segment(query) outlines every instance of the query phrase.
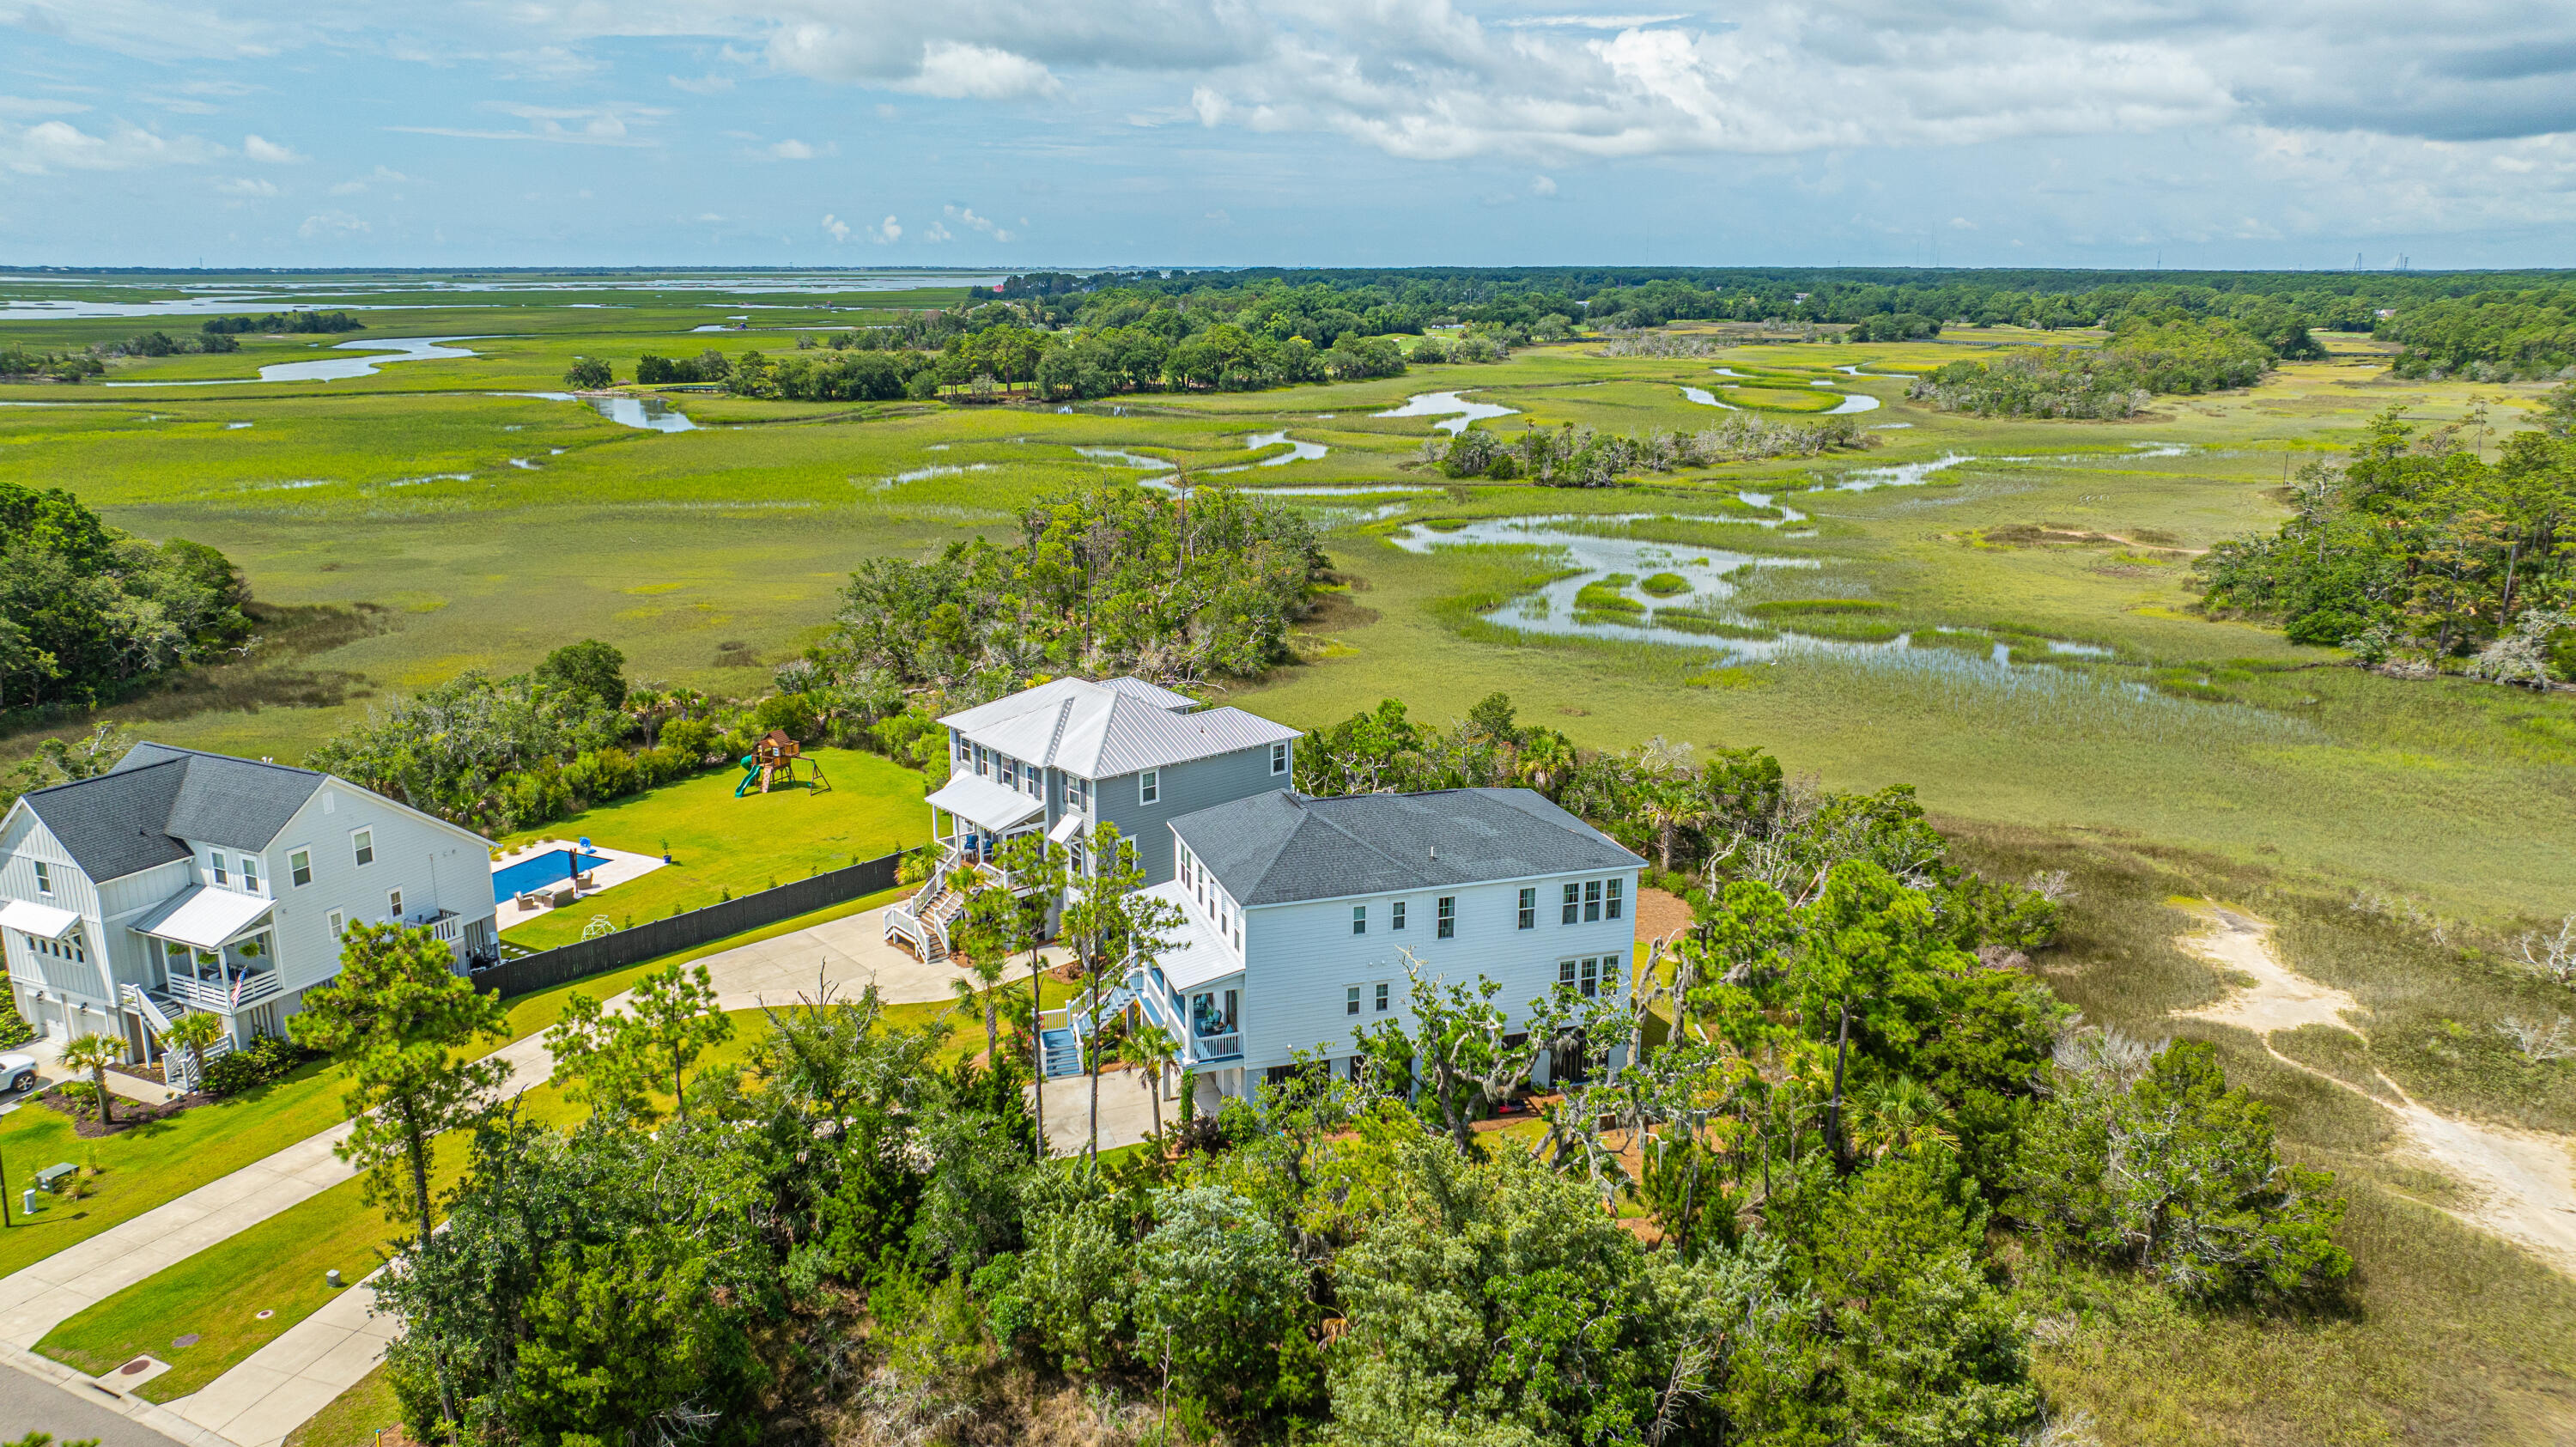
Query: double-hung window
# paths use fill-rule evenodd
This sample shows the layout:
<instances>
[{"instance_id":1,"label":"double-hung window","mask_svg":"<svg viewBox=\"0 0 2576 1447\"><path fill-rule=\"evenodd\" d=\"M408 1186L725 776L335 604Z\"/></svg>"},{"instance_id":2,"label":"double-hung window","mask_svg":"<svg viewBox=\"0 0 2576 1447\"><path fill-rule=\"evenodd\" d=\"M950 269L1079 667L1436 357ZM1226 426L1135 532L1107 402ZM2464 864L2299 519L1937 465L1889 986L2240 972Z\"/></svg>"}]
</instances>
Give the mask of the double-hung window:
<instances>
[{"instance_id":1,"label":"double-hung window","mask_svg":"<svg viewBox=\"0 0 2576 1447\"><path fill-rule=\"evenodd\" d=\"M255 894L259 891L259 861L255 856L243 855L240 860L243 887L245 891Z\"/></svg>"},{"instance_id":2,"label":"double-hung window","mask_svg":"<svg viewBox=\"0 0 2576 1447\"><path fill-rule=\"evenodd\" d=\"M331 936L336 939L342 937L344 930L344 913L335 909L328 912L326 919L327 928Z\"/></svg>"},{"instance_id":3,"label":"double-hung window","mask_svg":"<svg viewBox=\"0 0 2576 1447\"><path fill-rule=\"evenodd\" d=\"M388 891L388 919L399 924L404 914L403 901L403 892L398 888Z\"/></svg>"},{"instance_id":4,"label":"double-hung window","mask_svg":"<svg viewBox=\"0 0 2576 1447\"><path fill-rule=\"evenodd\" d=\"M1149 770L1141 771L1139 778L1139 804L1144 805L1153 805L1159 802L1159 770Z\"/></svg>"},{"instance_id":5,"label":"double-hung window","mask_svg":"<svg viewBox=\"0 0 2576 1447\"><path fill-rule=\"evenodd\" d=\"M1534 929L1535 923L1537 890L1533 887L1526 887L1519 890L1516 923L1516 928L1522 930Z\"/></svg>"},{"instance_id":6,"label":"double-hung window","mask_svg":"<svg viewBox=\"0 0 2576 1447\"><path fill-rule=\"evenodd\" d=\"M1272 744L1270 759L1270 773L1275 776L1288 774L1290 761L1289 746L1285 741Z\"/></svg>"},{"instance_id":7,"label":"double-hung window","mask_svg":"<svg viewBox=\"0 0 2576 1447\"><path fill-rule=\"evenodd\" d=\"M1604 918L1611 920L1622 919L1623 904L1624 880L1613 878L1605 883L1606 894L1604 909Z\"/></svg>"},{"instance_id":8,"label":"double-hung window","mask_svg":"<svg viewBox=\"0 0 2576 1447\"><path fill-rule=\"evenodd\" d=\"M36 887L40 895L50 897L54 893L50 873L50 865L44 861L35 861L33 865Z\"/></svg>"},{"instance_id":9,"label":"double-hung window","mask_svg":"<svg viewBox=\"0 0 2576 1447\"><path fill-rule=\"evenodd\" d=\"M1455 938L1456 928L1456 902L1454 896L1438 897L1436 905L1436 937L1443 939Z\"/></svg>"},{"instance_id":10,"label":"double-hung window","mask_svg":"<svg viewBox=\"0 0 2576 1447\"><path fill-rule=\"evenodd\" d=\"M309 885L312 881L311 850L296 850L289 854L290 876L293 885L299 888Z\"/></svg>"},{"instance_id":11,"label":"double-hung window","mask_svg":"<svg viewBox=\"0 0 2576 1447\"><path fill-rule=\"evenodd\" d=\"M1346 988L1345 1009L1346 1016L1356 1016L1361 1015L1362 986L1353 985Z\"/></svg>"},{"instance_id":12,"label":"double-hung window","mask_svg":"<svg viewBox=\"0 0 2576 1447\"><path fill-rule=\"evenodd\" d=\"M1568 881L1562 889L1561 924L1570 925L1577 923L1580 917L1580 884Z\"/></svg>"},{"instance_id":13,"label":"double-hung window","mask_svg":"<svg viewBox=\"0 0 2576 1447\"><path fill-rule=\"evenodd\" d=\"M1017 762L1008 756L997 756L998 780L1005 788L1016 790L1018 787Z\"/></svg>"},{"instance_id":14,"label":"double-hung window","mask_svg":"<svg viewBox=\"0 0 2576 1447\"><path fill-rule=\"evenodd\" d=\"M229 886L229 878L225 858L220 852L210 853L210 866L214 883L218 886Z\"/></svg>"},{"instance_id":15,"label":"double-hung window","mask_svg":"<svg viewBox=\"0 0 2576 1447\"><path fill-rule=\"evenodd\" d=\"M1385 1013L1389 1011L1391 1000L1391 988L1389 983L1381 982L1374 986L1374 1012Z\"/></svg>"},{"instance_id":16,"label":"double-hung window","mask_svg":"<svg viewBox=\"0 0 2576 1447\"><path fill-rule=\"evenodd\" d=\"M354 831L352 838L354 863L359 866L371 865L375 857L372 841L372 832L369 828Z\"/></svg>"},{"instance_id":17,"label":"double-hung window","mask_svg":"<svg viewBox=\"0 0 2576 1447\"><path fill-rule=\"evenodd\" d=\"M1365 935L1367 931L1367 907L1363 904L1352 907L1352 925L1351 932L1354 936Z\"/></svg>"},{"instance_id":18,"label":"double-hung window","mask_svg":"<svg viewBox=\"0 0 2576 1447\"><path fill-rule=\"evenodd\" d=\"M1610 974L1615 957L1582 957L1560 960L1558 982L1562 989L1588 998L1597 996Z\"/></svg>"},{"instance_id":19,"label":"double-hung window","mask_svg":"<svg viewBox=\"0 0 2576 1447\"><path fill-rule=\"evenodd\" d=\"M1407 904L1400 900L1390 903L1390 931L1403 931L1406 927Z\"/></svg>"},{"instance_id":20,"label":"double-hung window","mask_svg":"<svg viewBox=\"0 0 2576 1447\"><path fill-rule=\"evenodd\" d=\"M1597 922L1601 919L1602 883L1598 880L1585 882L1584 891L1584 908L1583 917L1586 922Z\"/></svg>"}]
</instances>

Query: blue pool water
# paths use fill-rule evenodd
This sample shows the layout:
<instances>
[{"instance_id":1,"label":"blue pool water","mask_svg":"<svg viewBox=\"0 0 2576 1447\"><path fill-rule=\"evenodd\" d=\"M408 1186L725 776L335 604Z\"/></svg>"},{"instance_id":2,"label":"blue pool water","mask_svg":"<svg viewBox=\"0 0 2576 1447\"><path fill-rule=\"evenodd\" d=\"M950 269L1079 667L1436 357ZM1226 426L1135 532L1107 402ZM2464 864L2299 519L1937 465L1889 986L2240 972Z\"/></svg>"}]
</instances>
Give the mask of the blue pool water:
<instances>
[{"instance_id":1,"label":"blue pool water","mask_svg":"<svg viewBox=\"0 0 2576 1447\"><path fill-rule=\"evenodd\" d=\"M573 864L575 850L559 848L520 861L495 872L491 879L496 903L570 879L578 873L608 862L604 857L586 852L579 854L578 869Z\"/></svg>"}]
</instances>

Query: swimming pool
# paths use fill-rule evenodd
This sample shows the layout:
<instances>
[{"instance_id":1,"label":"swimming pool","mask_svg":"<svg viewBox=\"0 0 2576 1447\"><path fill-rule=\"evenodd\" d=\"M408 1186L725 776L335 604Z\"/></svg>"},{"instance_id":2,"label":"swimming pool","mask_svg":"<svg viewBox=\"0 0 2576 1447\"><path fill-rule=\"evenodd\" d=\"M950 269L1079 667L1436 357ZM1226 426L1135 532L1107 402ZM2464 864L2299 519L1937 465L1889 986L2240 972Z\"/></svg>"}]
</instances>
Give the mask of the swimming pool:
<instances>
[{"instance_id":1,"label":"swimming pool","mask_svg":"<svg viewBox=\"0 0 2576 1447\"><path fill-rule=\"evenodd\" d=\"M522 860L492 873L492 884L496 903L509 900L518 895L533 892L567 880L607 862L604 856L583 852L578 853L579 867L573 866L577 851L567 848L558 848Z\"/></svg>"}]
</instances>

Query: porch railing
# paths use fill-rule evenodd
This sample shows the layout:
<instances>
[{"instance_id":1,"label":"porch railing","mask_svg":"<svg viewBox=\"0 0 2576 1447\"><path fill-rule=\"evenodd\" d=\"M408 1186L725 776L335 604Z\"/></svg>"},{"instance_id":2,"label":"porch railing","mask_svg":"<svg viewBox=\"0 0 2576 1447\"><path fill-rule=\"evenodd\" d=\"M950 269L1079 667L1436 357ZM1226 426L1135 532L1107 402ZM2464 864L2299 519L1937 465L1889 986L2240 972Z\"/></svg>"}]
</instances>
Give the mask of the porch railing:
<instances>
[{"instance_id":1,"label":"porch railing","mask_svg":"<svg viewBox=\"0 0 2576 1447\"><path fill-rule=\"evenodd\" d=\"M248 1007L283 994L281 977L277 971L250 972L232 981L202 980L175 974L169 977L165 994L188 1007L231 1016Z\"/></svg>"}]
</instances>

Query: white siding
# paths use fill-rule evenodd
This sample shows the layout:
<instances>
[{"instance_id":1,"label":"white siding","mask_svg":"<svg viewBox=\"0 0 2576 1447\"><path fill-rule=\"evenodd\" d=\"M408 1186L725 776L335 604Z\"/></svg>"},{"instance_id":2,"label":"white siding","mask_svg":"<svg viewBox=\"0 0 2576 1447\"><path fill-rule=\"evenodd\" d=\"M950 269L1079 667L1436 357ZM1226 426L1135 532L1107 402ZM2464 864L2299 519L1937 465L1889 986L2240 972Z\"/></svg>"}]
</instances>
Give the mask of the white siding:
<instances>
[{"instance_id":1,"label":"white siding","mask_svg":"<svg viewBox=\"0 0 2576 1447\"><path fill-rule=\"evenodd\" d=\"M1409 951L1426 976L1466 985L1482 975L1501 984L1496 1000L1516 1029L1526 1023L1528 1003L1555 989L1560 959L1614 955L1626 970L1634 949L1636 873L1633 869L1456 887L1457 926L1454 939L1437 938L1436 890L1255 907L1245 912L1247 971L1242 1012L1247 1070L1285 1064L1292 1049L1317 1049L1338 1060L1352 1053L1352 1028L1391 1018L1411 1023L1405 1009L1410 987L1403 953ZM1622 919L1562 925L1555 904L1563 881L1621 879ZM1516 928L1518 892L1525 887L1537 887L1539 908L1534 929ZM1373 1009L1374 985L1388 982L1393 1008L1383 1017ZM1391 930L1389 905L1400 898L1409 906L1406 930ZM1362 1015L1346 1015L1346 988L1363 986ZM1368 933L1350 933L1354 905L1368 908Z\"/></svg>"},{"instance_id":2,"label":"white siding","mask_svg":"<svg viewBox=\"0 0 2576 1447\"><path fill-rule=\"evenodd\" d=\"M387 921L389 891L400 889L406 914L442 908L454 911L466 923L493 918L488 847L477 837L335 779L319 788L262 854L262 892L277 901L272 917L284 990L293 993L326 982L339 972L339 946L328 930L328 913L339 909L348 923ZM290 858L303 848L312 851L313 879L301 888L293 883ZM352 838L361 829L372 830L373 862L357 865Z\"/></svg>"}]
</instances>

